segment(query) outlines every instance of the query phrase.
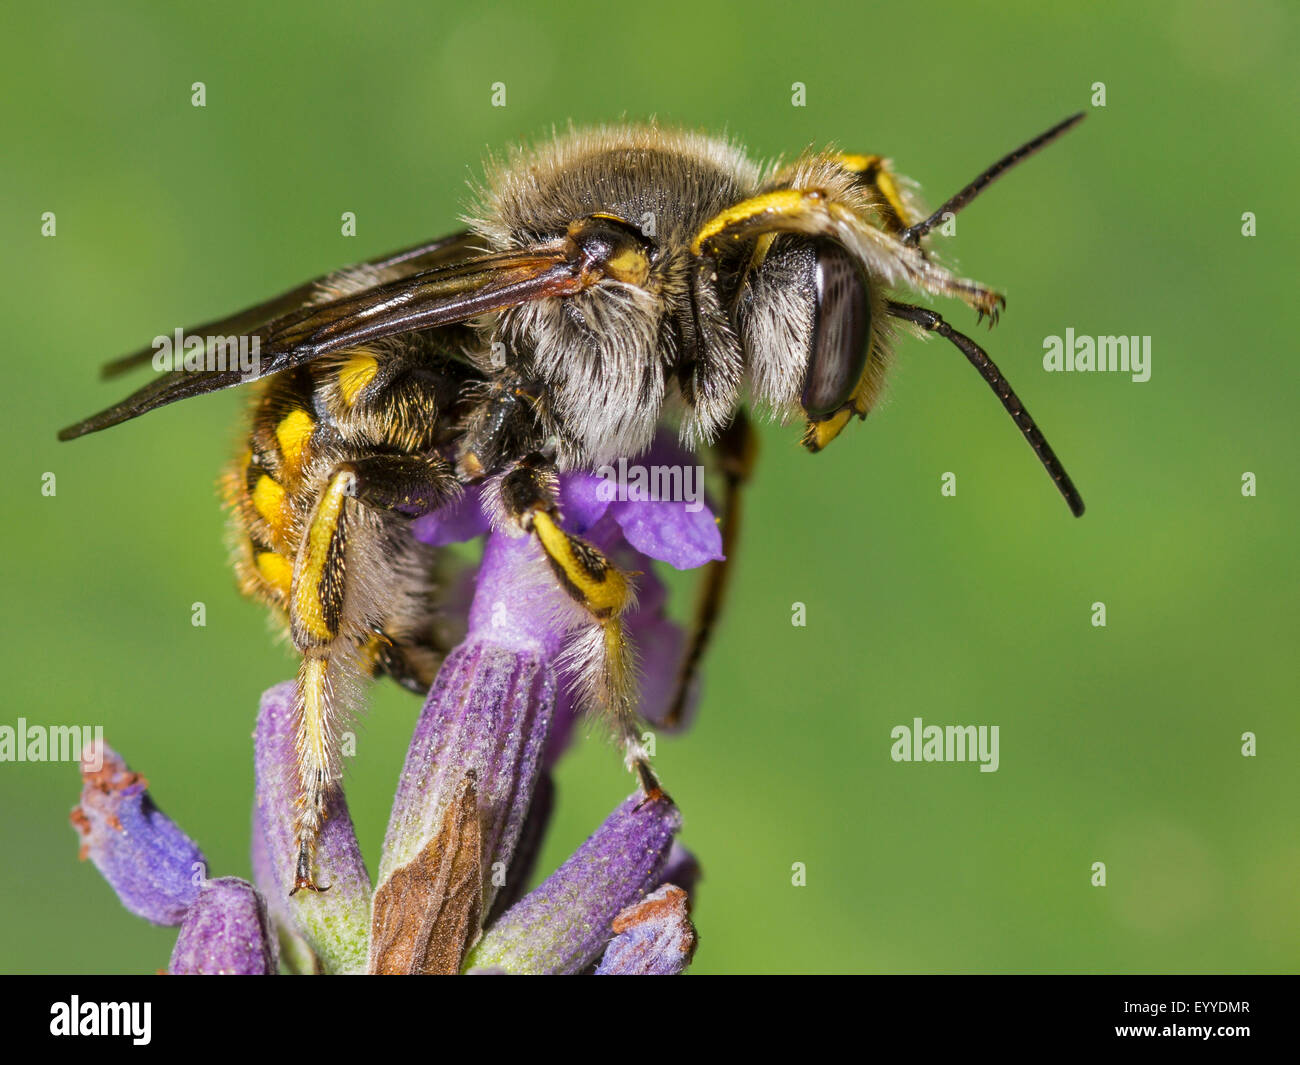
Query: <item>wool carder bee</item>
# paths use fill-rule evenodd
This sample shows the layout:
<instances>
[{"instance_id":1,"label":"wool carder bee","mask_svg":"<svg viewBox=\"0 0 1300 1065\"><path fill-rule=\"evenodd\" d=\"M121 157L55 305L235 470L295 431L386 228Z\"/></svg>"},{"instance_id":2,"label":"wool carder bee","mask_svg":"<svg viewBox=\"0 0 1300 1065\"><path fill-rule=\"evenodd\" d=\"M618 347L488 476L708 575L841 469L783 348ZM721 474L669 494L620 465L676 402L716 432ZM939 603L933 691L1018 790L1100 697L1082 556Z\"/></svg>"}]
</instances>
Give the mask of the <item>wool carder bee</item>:
<instances>
[{"instance_id":1,"label":"wool carder bee","mask_svg":"<svg viewBox=\"0 0 1300 1065\"><path fill-rule=\"evenodd\" d=\"M581 634L583 689L589 702L611 714L632 767L648 792L658 787L639 737L633 674L620 619L631 600L631 582L596 549L565 530L556 502L556 474L641 455L662 423L673 422L686 445L714 456L724 480L723 545L729 559L737 539L740 494L756 453L745 404L804 422L803 445L818 452L876 403L899 327L951 340L992 387L1077 516L1084 508L1078 493L1025 408L985 351L934 311L901 299L906 289L962 300L993 324L1006 301L996 291L943 269L923 245L927 234L1011 167L1079 122L1076 114L1000 160L932 214L924 212L881 156L812 149L787 164L758 165L731 141L650 124L573 130L491 164L461 233L327 275L240 314L187 331L202 336L248 335L260 350L258 366L174 367L109 409L62 431L62 440L98 431L172 402L256 380L248 447L225 476L243 588L279 613L301 658L296 709L300 776L296 888L315 889L315 842L329 793L341 776L335 735L355 704L348 692L359 677L384 673L421 692L435 673L433 554L408 534L407 519L453 500L466 484L484 482L499 525L532 537L590 623ZM721 604L728 564L718 561L705 579L677 688L677 713ZM149 363L156 352L150 347L109 364L112 374Z\"/></svg>"}]
</instances>

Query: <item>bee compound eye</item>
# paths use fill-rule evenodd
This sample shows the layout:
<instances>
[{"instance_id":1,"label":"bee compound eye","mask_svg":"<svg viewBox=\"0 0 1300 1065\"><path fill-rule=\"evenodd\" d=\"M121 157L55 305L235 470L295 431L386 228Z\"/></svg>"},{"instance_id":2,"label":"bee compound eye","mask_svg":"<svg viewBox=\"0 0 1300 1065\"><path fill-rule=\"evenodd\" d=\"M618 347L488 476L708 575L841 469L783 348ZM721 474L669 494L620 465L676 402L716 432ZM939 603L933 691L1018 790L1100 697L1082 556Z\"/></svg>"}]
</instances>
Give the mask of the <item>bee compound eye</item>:
<instances>
[{"instance_id":1,"label":"bee compound eye","mask_svg":"<svg viewBox=\"0 0 1300 1065\"><path fill-rule=\"evenodd\" d=\"M849 402L863 372L869 352L871 315L867 294L867 280L859 264L839 244L820 238L813 243L815 307L810 353L801 398L802 407L811 419L826 418Z\"/></svg>"}]
</instances>

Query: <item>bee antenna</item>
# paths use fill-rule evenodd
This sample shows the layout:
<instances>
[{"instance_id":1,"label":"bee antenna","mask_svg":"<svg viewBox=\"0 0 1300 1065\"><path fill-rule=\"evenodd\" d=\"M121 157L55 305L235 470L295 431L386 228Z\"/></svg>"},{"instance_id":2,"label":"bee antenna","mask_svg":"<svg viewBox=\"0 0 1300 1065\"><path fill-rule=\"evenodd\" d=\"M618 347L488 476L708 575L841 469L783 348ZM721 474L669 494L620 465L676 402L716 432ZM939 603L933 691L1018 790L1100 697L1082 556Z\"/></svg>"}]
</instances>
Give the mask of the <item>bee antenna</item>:
<instances>
[{"instance_id":1,"label":"bee antenna","mask_svg":"<svg viewBox=\"0 0 1300 1065\"><path fill-rule=\"evenodd\" d=\"M947 339L963 352L998 397L1051 477L1075 517L1082 516L1085 508L1081 496L1056 455L1005 377L985 351L970 338L956 331L938 314L926 308L889 300L888 309L891 315L918 325Z\"/></svg>"},{"instance_id":2,"label":"bee antenna","mask_svg":"<svg viewBox=\"0 0 1300 1065\"><path fill-rule=\"evenodd\" d=\"M955 214L966 206L988 186L1007 171L1042 149L1085 118L1087 112L1079 112L1069 117L1010 153L988 168L926 219L909 227L901 234L900 239L904 245L914 246L949 214Z\"/></svg>"}]
</instances>

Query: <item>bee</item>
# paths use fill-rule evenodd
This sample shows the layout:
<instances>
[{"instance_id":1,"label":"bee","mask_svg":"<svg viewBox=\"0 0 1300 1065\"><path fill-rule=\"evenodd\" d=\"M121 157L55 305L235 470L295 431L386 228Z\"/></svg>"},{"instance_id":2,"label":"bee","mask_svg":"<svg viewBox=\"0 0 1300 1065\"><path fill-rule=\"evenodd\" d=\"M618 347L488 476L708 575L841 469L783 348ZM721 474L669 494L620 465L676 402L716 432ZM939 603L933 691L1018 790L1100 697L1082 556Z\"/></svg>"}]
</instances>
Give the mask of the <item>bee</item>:
<instances>
[{"instance_id":1,"label":"bee","mask_svg":"<svg viewBox=\"0 0 1300 1065\"><path fill-rule=\"evenodd\" d=\"M787 164L759 165L732 141L651 124L574 129L490 163L461 232L324 276L246 311L186 331L203 336L247 335L261 354L255 365L176 366L123 401L60 432L64 441L102 430L179 400L255 381L247 446L224 478L242 589L270 605L301 656L295 708L299 768L294 889L316 890L315 845L327 800L341 778L336 733L355 707L358 679L385 674L417 692L428 690L440 659L433 623L437 595L434 552L409 535L409 518L453 501L466 485L484 483L499 526L532 538L589 624L578 636L586 701L611 713L627 758L648 794L659 787L639 738L634 677L621 619L632 600L632 582L594 547L566 530L556 503L556 475L641 455L663 423L673 423L687 447L711 453L725 485L721 518L724 555L735 557L742 489L757 454L746 405L804 423L802 445L817 453L876 405L898 333L937 334L957 346L995 392L1076 516L1084 512L1081 497L1030 415L987 353L935 311L903 299L908 291L960 299L993 325L1006 301L997 291L944 269L925 248L926 235L1015 165L1080 122L1078 113L996 162L932 214L925 211L882 156L810 149ZM720 609L728 575L727 561L710 564L678 678L671 714L677 716ZM149 347L108 364L109 376L149 363L156 352Z\"/></svg>"}]
</instances>

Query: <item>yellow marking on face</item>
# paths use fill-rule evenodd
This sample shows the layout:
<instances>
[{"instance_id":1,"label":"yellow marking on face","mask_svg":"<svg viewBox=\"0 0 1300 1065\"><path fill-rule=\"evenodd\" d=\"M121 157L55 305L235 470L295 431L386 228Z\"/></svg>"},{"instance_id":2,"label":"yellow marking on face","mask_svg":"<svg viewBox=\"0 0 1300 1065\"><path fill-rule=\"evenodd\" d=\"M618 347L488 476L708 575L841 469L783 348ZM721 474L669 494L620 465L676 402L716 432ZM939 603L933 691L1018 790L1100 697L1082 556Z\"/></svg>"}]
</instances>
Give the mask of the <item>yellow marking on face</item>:
<instances>
[{"instance_id":1,"label":"yellow marking on face","mask_svg":"<svg viewBox=\"0 0 1300 1065\"><path fill-rule=\"evenodd\" d=\"M286 465L295 471L301 464L306 443L314 428L314 423L310 415L304 410L297 408L289 412L276 427L275 431L280 451Z\"/></svg>"},{"instance_id":2,"label":"yellow marking on face","mask_svg":"<svg viewBox=\"0 0 1300 1065\"><path fill-rule=\"evenodd\" d=\"M320 585L324 575L330 546L337 534L344 504L355 483L355 475L349 469L337 472L320 497L309 528L303 542L300 569L293 590L294 621L306 632L317 639L331 641L337 633L326 623L324 608L320 596Z\"/></svg>"},{"instance_id":3,"label":"yellow marking on face","mask_svg":"<svg viewBox=\"0 0 1300 1065\"><path fill-rule=\"evenodd\" d=\"M358 395L373 379L379 367L378 359L367 351L358 351L351 354L339 372L339 389L346 403L350 406L354 404Z\"/></svg>"},{"instance_id":4,"label":"yellow marking on face","mask_svg":"<svg viewBox=\"0 0 1300 1065\"><path fill-rule=\"evenodd\" d=\"M852 409L845 407L823 420L808 423L803 439L804 446L814 452L822 450L837 437L854 413Z\"/></svg>"},{"instance_id":5,"label":"yellow marking on face","mask_svg":"<svg viewBox=\"0 0 1300 1065\"><path fill-rule=\"evenodd\" d=\"M257 481L252 494L253 505L260 516L272 527L278 529L282 521L282 509L285 498L285 489L268 475L262 474Z\"/></svg>"},{"instance_id":6,"label":"yellow marking on face","mask_svg":"<svg viewBox=\"0 0 1300 1065\"><path fill-rule=\"evenodd\" d=\"M567 579L582 595L584 605L594 614L600 617L616 616L627 606L630 598L626 579L621 572L611 565L606 567L602 577L593 576L583 563L572 538L559 527L548 513L539 510L533 514L534 529L545 552L560 568Z\"/></svg>"},{"instance_id":7,"label":"yellow marking on face","mask_svg":"<svg viewBox=\"0 0 1300 1065\"><path fill-rule=\"evenodd\" d=\"M826 418L807 422L802 442L807 449L814 453L821 450L836 438L854 415L865 417L871 409L874 389L877 383L873 376L873 360L869 357L856 386L847 404Z\"/></svg>"},{"instance_id":8,"label":"yellow marking on face","mask_svg":"<svg viewBox=\"0 0 1300 1065\"><path fill-rule=\"evenodd\" d=\"M264 581L287 598L291 592L293 566L286 558L273 552L258 552L254 561L258 572Z\"/></svg>"},{"instance_id":9,"label":"yellow marking on face","mask_svg":"<svg viewBox=\"0 0 1300 1065\"><path fill-rule=\"evenodd\" d=\"M810 204L823 198L823 194L814 190L780 189L751 198L724 210L708 221L697 234L692 243L692 252L698 256L705 242L732 228L736 228L763 216L768 216L775 220L788 220L806 212Z\"/></svg>"}]
</instances>

